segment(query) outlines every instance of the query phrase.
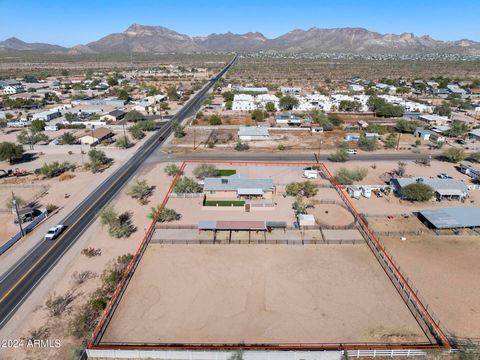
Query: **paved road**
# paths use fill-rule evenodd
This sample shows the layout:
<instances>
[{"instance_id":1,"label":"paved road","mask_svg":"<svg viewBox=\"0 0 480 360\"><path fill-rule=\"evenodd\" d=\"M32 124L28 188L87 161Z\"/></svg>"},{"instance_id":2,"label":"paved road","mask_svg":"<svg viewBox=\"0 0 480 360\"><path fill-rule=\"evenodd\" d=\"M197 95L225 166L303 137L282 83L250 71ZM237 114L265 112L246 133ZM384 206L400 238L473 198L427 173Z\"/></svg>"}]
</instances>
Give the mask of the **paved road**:
<instances>
[{"instance_id":1,"label":"paved road","mask_svg":"<svg viewBox=\"0 0 480 360\"><path fill-rule=\"evenodd\" d=\"M162 145L164 141L171 133L171 125L175 122L181 122L186 118L195 114L201 106L207 93L218 79L220 79L237 58L235 57L220 73L215 76L192 98L166 123L150 138L140 147L130 159L94 190L91 194L59 223L67 225L66 229L60 237L53 241L42 241L23 257L8 271L0 279L0 328L2 328L37 285L57 263L86 229L95 219L98 213L122 188L151 154Z\"/></svg>"},{"instance_id":2,"label":"paved road","mask_svg":"<svg viewBox=\"0 0 480 360\"><path fill-rule=\"evenodd\" d=\"M171 162L187 160L210 160L227 161L231 160L244 161L316 161L316 154L313 153L309 154L284 154L255 153L250 150L250 151L243 153L221 154L217 153L211 154L207 154L169 155L159 151L155 152L147 161L173 161ZM386 154L370 153L361 153L363 154L352 155L349 159L357 161L373 162L378 161L412 161L424 158L429 156L429 154L401 153L390 153ZM320 161L327 162L329 155L325 154L320 156ZM432 154L432 159L436 159L436 156Z\"/></svg>"}]
</instances>

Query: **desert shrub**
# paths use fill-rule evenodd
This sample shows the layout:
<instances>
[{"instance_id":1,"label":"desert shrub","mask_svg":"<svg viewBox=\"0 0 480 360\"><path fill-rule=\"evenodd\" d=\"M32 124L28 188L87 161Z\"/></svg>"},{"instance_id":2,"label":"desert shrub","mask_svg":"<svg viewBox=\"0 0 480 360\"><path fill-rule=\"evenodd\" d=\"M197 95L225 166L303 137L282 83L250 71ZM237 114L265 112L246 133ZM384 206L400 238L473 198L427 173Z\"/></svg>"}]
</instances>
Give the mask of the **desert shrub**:
<instances>
[{"instance_id":1,"label":"desert shrub","mask_svg":"<svg viewBox=\"0 0 480 360\"><path fill-rule=\"evenodd\" d=\"M75 168L75 164L72 164L66 161L65 161L61 163L57 161L50 163L44 163L40 169L39 172L40 174L45 176L48 178L52 178L60 175L67 171L76 169Z\"/></svg>"},{"instance_id":2,"label":"desert shrub","mask_svg":"<svg viewBox=\"0 0 480 360\"><path fill-rule=\"evenodd\" d=\"M176 212L175 210L168 208L163 207L160 211L157 220L157 222L169 222L177 220L181 219L181 215ZM150 212L147 217L153 220L157 211L160 206L159 204L157 207L152 207Z\"/></svg>"},{"instance_id":3,"label":"desert shrub","mask_svg":"<svg viewBox=\"0 0 480 360\"><path fill-rule=\"evenodd\" d=\"M25 200L19 196L15 196L15 201L18 208L20 208L26 206L27 204ZM14 209L13 198L11 197L10 196L6 203L6 207L9 209Z\"/></svg>"},{"instance_id":4,"label":"desert shrub","mask_svg":"<svg viewBox=\"0 0 480 360\"><path fill-rule=\"evenodd\" d=\"M51 332L49 327L47 326L40 326L39 328L33 329L29 332L27 339L32 341L37 340L45 340L49 338Z\"/></svg>"},{"instance_id":5,"label":"desert shrub","mask_svg":"<svg viewBox=\"0 0 480 360\"><path fill-rule=\"evenodd\" d=\"M58 209L58 208L59 207L54 204L47 204L46 207L46 211L47 209L48 213L51 213Z\"/></svg>"},{"instance_id":6,"label":"desert shrub","mask_svg":"<svg viewBox=\"0 0 480 360\"><path fill-rule=\"evenodd\" d=\"M372 138L370 139L362 135L358 141L358 147L363 150L366 151L372 151L376 150L378 146L378 142L376 138Z\"/></svg>"},{"instance_id":7,"label":"desert shrub","mask_svg":"<svg viewBox=\"0 0 480 360\"><path fill-rule=\"evenodd\" d=\"M129 148L133 146L133 144L129 139L127 136L122 136L115 142L116 146L120 148L125 149Z\"/></svg>"},{"instance_id":8,"label":"desert shrub","mask_svg":"<svg viewBox=\"0 0 480 360\"><path fill-rule=\"evenodd\" d=\"M464 150L460 148L450 148L443 152L443 155L449 162L456 163L465 159L466 158L466 154Z\"/></svg>"},{"instance_id":9,"label":"desert shrub","mask_svg":"<svg viewBox=\"0 0 480 360\"><path fill-rule=\"evenodd\" d=\"M338 183L342 185L351 185L356 181L360 181L366 177L369 171L365 168L358 168L353 170L349 170L345 168L341 168L336 172L335 173L335 178Z\"/></svg>"},{"instance_id":10,"label":"desert shrub","mask_svg":"<svg viewBox=\"0 0 480 360\"><path fill-rule=\"evenodd\" d=\"M91 161L88 163L86 167L91 170L92 173L95 173L101 170L114 161L112 159L107 157L104 151L93 149L88 152L89 160Z\"/></svg>"},{"instance_id":11,"label":"desert shrub","mask_svg":"<svg viewBox=\"0 0 480 360\"><path fill-rule=\"evenodd\" d=\"M103 226L108 226L108 231L110 236L117 238L129 237L136 229L131 220L131 213L125 212L119 215L114 210L113 206L107 205L100 213L100 221Z\"/></svg>"},{"instance_id":12,"label":"desert shrub","mask_svg":"<svg viewBox=\"0 0 480 360\"><path fill-rule=\"evenodd\" d=\"M346 149L342 148L340 148L333 154L329 156L329 160L333 162L345 162L349 160L349 155Z\"/></svg>"},{"instance_id":13,"label":"desert shrub","mask_svg":"<svg viewBox=\"0 0 480 360\"><path fill-rule=\"evenodd\" d=\"M221 125L222 123L222 118L221 120L220 116L216 115L212 115L209 120L209 124L212 125Z\"/></svg>"},{"instance_id":14,"label":"desert shrub","mask_svg":"<svg viewBox=\"0 0 480 360\"><path fill-rule=\"evenodd\" d=\"M303 196L308 198L316 195L318 191L318 186L314 183L310 181L306 180L308 181L298 182L294 182L287 184L286 188L285 188L287 195L292 196Z\"/></svg>"},{"instance_id":15,"label":"desert shrub","mask_svg":"<svg viewBox=\"0 0 480 360\"><path fill-rule=\"evenodd\" d=\"M422 183L413 183L402 188L400 192L401 197L407 200L414 201L418 201L422 202L430 200L434 196L434 191L429 185Z\"/></svg>"},{"instance_id":16,"label":"desert shrub","mask_svg":"<svg viewBox=\"0 0 480 360\"><path fill-rule=\"evenodd\" d=\"M64 295L60 295L56 296L55 294L47 299L45 305L51 317L57 317L71 310L71 303L75 300L76 296L73 291L67 291Z\"/></svg>"},{"instance_id":17,"label":"desert shrub","mask_svg":"<svg viewBox=\"0 0 480 360\"><path fill-rule=\"evenodd\" d=\"M196 166L193 171L194 176L199 179L203 179L207 177L213 177L218 176L218 171L214 164L207 164L203 163Z\"/></svg>"},{"instance_id":18,"label":"desert shrub","mask_svg":"<svg viewBox=\"0 0 480 360\"><path fill-rule=\"evenodd\" d=\"M174 187L173 185L172 191L175 193L198 193L202 191L202 187L195 179L187 177L181 177L176 181Z\"/></svg>"},{"instance_id":19,"label":"desert shrub","mask_svg":"<svg viewBox=\"0 0 480 360\"><path fill-rule=\"evenodd\" d=\"M94 278L98 275L97 274L89 270L87 270L79 272L75 271L72 275L72 279L75 285L77 285L77 286L82 284L90 279Z\"/></svg>"},{"instance_id":20,"label":"desert shrub","mask_svg":"<svg viewBox=\"0 0 480 360\"><path fill-rule=\"evenodd\" d=\"M139 125L137 124L132 126L128 129L128 130L133 139L139 140L143 138L145 135L143 131Z\"/></svg>"},{"instance_id":21,"label":"desert shrub","mask_svg":"<svg viewBox=\"0 0 480 360\"><path fill-rule=\"evenodd\" d=\"M150 187L147 183L145 179L137 179L136 181L127 188L126 193L128 195L135 199L139 199L138 200L141 204L145 204L148 198L152 193L152 187Z\"/></svg>"},{"instance_id":22,"label":"desert shrub","mask_svg":"<svg viewBox=\"0 0 480 360\"><path fill-rule=\"evenodd\" d=\"M102 249L98 248L89 247L87 248L82 249L81 254L86 256L90 258L93 257L97 256L101 256L101 250Z\"/></svg>"},{"instance_id":23,"label":"desert shrub","mask_svg":"<svg viewBox=\"0 0 480 360\"><path fill-rule=\"evenodd\" d=\"M164 171L167 175L171 176L175 176L177 173L179 169L178 165L172 163L165 166Z\"/></svg>"},{"instance_id":24,"label":"desert shrub","mask_svg":"<svg viewBox=\"0 0 480 360\"><path fill-rule=\"evenodd\" d=\"M238 141L234 148L237 151L245 151L250 149L248 148L250 148L248 144L244 143L243 143L240 141Z\"/></svg>"},{"instance_id":25,"label":"desert shrub","mask_svg":"<svg viewBox=\"0 0 480 360\"><path fill-rule=\"evenodd\" d=\"M59 182L60 181L66 181L71 179L75 177L75 175L71 173L64 173L62 174L58 177Z\"/></svg>"},{"instance_id":26,"label":"desert shrub","mask_svg":"<svg viewBox=\"0 0 480 360\"><path fill-rule=\"evenodd\" d=\"M179 138L181 138L185 136L186 134L184 130L184 127L177 122L173 122L171 126L172 130L174 133L174 137Z\"/></svg>"}]
</instances>

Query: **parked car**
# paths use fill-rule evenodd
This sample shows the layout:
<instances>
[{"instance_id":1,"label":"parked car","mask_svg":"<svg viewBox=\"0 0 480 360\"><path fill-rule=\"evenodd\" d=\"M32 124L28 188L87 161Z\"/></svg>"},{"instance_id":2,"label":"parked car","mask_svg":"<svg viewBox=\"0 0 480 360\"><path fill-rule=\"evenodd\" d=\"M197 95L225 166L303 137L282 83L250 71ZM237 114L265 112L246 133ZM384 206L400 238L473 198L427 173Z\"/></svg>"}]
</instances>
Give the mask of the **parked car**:
<instances>
[{"instance_id":1,"label":"parked car","mask_svg":"<svg viewBox=\"0 0 480 360\"><path fill-rule=\"evenodd\" d=\"M348 149L347 152L349 155L355 155L357 154L357 150L355 149Z\"/></svg>"},{"instance_id":2,"label":"parked car","mask_svg":"<svg viewBox=\"0 0 480 360\"><path fill-rule=\"evenodd\" d=\"M437 176L437 177L441 179L453 179L453 177L448 175L449 174L443 173L442 173Z\"/></svg>"},{"instance_id":3,"label":"parked car","mask_svg":"<svg viewBox=\"0 0 480 360\"><path fill-rule=\"evenodd\" d=\"M45 236L45 240L53 240L59 236L61 232L65 229L65 225L63 225L59 224L49 229L49 230Z\"/></svg>"}]
</instances>

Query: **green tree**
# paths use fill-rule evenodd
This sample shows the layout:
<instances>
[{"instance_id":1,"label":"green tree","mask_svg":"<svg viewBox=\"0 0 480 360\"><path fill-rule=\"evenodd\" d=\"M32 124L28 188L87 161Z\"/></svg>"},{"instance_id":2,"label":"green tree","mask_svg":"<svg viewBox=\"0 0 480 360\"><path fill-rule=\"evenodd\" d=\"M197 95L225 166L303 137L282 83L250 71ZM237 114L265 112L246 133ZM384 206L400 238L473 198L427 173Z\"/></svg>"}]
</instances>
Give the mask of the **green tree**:
<instances>
[{"instance_id":1,"label":"green tree","mask_svg":"<svg viewBox=\"0 0 480 360\"><path fill-rule=\"evenodd\" d=\"M337 127L341 126L344 122L340 117L339 115L335 114L329 114L328 113L327 118L333 125Z\"/></svg>"},{"instance_id":2,"label":"green tree","mask_svg":"<svg viewBox=\"0 0 480 360\"><path fill-rule=\"evenodd\" d=\"M402 188L400 192L401 197L407 200L424 202L429 200L434 196L434 191L429 185L422 183L413 183Z\"/></svg>"},{"instance_id":3,"label":"green tree","mask_svg":"<svg viewBox=\"0 0 480 360\"><path fill-rule=\"evenodd\" d=\"M131 100L131 97L129 93L126 89L120 89L117 93L117 97L118 99L127 101Z\"/></svg>"},{"instance_id":4,"label":"green tree","mask_svg":"<svg viewBox=\"0 0 480 360\"><path fill-rule=\"evenodd\" d=\"M368 101L368 105L372 111L374 111L377 116L384 117L401 117L404 112L404 107L394 105L389 103L382 98L375 96L370 96Z\"/></svg>"},{"instance_id":5,"label":"green tree","mask_svg":"<svg viewBox=\"0 0 480 360\"><path fill-rule=\"evenodd\" d=\"M136 125L130 126L128 130L133 139L139 140L143 138L145 135L141 128L142 127L138 124L134 124Z\"/></svg>"},{"instance_id":6,"label":"green tree","mask_svg":"<svg viewBox=\"0 0 480 360\"><path fill-rule=\"evenodd\" d=\"M361 109L362 105L361 103L357 101L341 100L339 104L339 109L340 111L353 112L359 111Z\"/></svg>"},{"instance_id":7,"label":"green tree","mask_svg":"<svg viewBox=\"0 0 480 360\"><path fill-rule=\"evenodd\" d=\"M444 102L440 105L439 105L434 108L434 113L439 114L437 115L449 117L451 116L451 110L450 105L446 102Z\"/></svg>"},{"instance_id":8,"label":"green tree","mask_svg":"<svg viewBox=\"0 0 480 360\"><path fill-rule=\"evenodd\" d=\"M384 142L385 147L389 149L392 149L396 147L397 145L398 139L398 135L394 133L392 133L388 135Z\"/></svg>"},{"instance_id":9,"label":"green tree","mask_svg":"<svg viewBox=\"0 0 480 360\"><path fill-rule=\"evenodd\" d=\"M293 210L294 209L296 214L305 214L307 213L307 209L313 207L313 205L311 202L307 201L301 195L297 195L294 202L292 205Z\"/></svg>"},{"instance_id":10,"label":"green tree","mask_svg":"<svg viewBox=\"0 0 480 360\"><path fill-rule=\"evenodd\" d=\"M30 128L32 132L39 132L44 131L45 127L45 122L41 120L36 119L31 122L31 124Z\"/></svg>"},{"instance_id":11,"label":"green tree","mask_svg":"<svg viewBox=\"0 0 480 360\"><path fill-rule=\"evenodd\" d=\"M257 109L252 112L251 117L254 120L260 122L264 120L266 116L265 112L264 111L260 109Z\"/></svg>"},{"instance_id":12,"label":"green tree","mask_svg":"<svg viewBox=\"0 0 480 360\"><path fill-rule=\"evenodd\" d=\"M460 137L465 135L469 130L469 128L467 124L461 121L455 120L450 124L450 129L446 131L446 135L453 137Z\"/></svg>"},{"instance_id":13,"label":"green tree","mask_svg":"<svg viewBox=\"0 0 480 360\"><path fill-rule=\"evenodd\" d=\"M366 151L374 151L376 150L378 146L378 142L376 138L372 138L370 139L365 136L361 136L359 140L358 141L358 147L363 150Z\"/></svg>"},{"instance_id":14,"label":"green tree","mask_svg":"<svg viewBox=\"0 0 480 360\"><path fill-rule=\"evenodd\" d=\"M329 156L329 160L333 162L345 162L349 160L349 155L346 149L342 148L340 148L333 154Z\"/></svg>"},{"instance_id":15,"label":"green tree","mask_svg":"<svg viewBox=\"0 0 480 360\"><path fill-rule=\"evenodd\" d=\"M222 93L222 96L225 102L229 102L228 101L232 102L234 99L234 93L230 91L225 91L227 92Z\"/></svg>"},{"instance_id":16,"label":"green tree","mask_svg":"<svg viewBox=\"0 0 480 360\"><path fill-rule=\"evenodd\" d=\"M167 208L163 208L158 212L159 207L160 209L160 204L156 207L152 207L150 213L148 214L148 218L153 219L151 220L155 219L155 215L158 213L157 222L170 222L178 220L180 220L181 217L182 216L173 209Z\"/></svg>"},{"instance_id":17,"label":"green tree","mask_svg":"<svg viewBox=\"0 0 480 360\"><path fill-rule=\"evenodd\" d=\"M231 110L232 108L233 102L229 100L225 102L225 106L226 110Z\"/></svg>"},{"instance_id":18,"label":"green tree","mask_svg":"<svg viewBox=\"0 0 480 360\"><path fill-rule=\"evenodd\" d=\"M175 164L172 163L165 166L164 171L167 175L171 176L175 176L177 173L179 169L179 167Z\"/></svg>"},{"instance_id":19,"label":"green tree","mask_svg":"<svg viewBox=\"0 0 480 360\"><path fill-rule=\"evenodd\" d=\"M293 108L298 106L299 102L297 98L292 96L284 96L280 98L279 103L279 107L283 110L292 110Z\"/></svg>"},{"instance_id":20,"label":"green tree","mask_svg":"<svg viewBox=\"0 0 480 360\"><path fill-rule=\"evenodd\" d=\"M108 158L104 152L100 150L94 149L93 149L88 152L89 159L90 161L87 167L93 172L91 173L95 173L102 169L105 166L111 163L112 159Z\"/></svg>"},{"instance_id":21,"label":"green tree","mask_svg":"<svg viewBox=\"0 0 480 360\"><path fill-rule=\"evenodd\" d=\"M395 126L395 130L401 133L409 133L413 134L417 128L423 128L423 124L417 121L411 121L403 119L399 119L401 120L398 120Z\"/></svg>"},{"instance_id":22,"label":"green tree","mask_svg":"<svg viewBox=\"0 0 480 360\"><path fill-rule=\"evenodd\" d=\"M212 115L209 119L209 124L212 125L220 125L222 124L222 120L220 116L216 115Z\"/></svg>"},{"instance_id":23,"label":"green tree","mask_svg":"<svg viewBox=\"0 0 480 360\"><path fill-rule=\"evenodd\" d=\"M180 96L176 87L174 86L169 86L171 87L167 88L167 95L170 101L175 101L179 100Z\"/></svg>"},{"instance_id":24,"label":"green tree","mask_svg":"<svg viewBox=\"0 0 480 360\"><path fill-rule=\"evenodd\" d=\"M126 114L124 119L129 122L135 122L143 120L145 120L145 116L143 114L136 110L131 110Z\"/></svg>"},{"instance_id":25,"label":"green tree","mask_svg":"<svg viewBox=\"0 0 480 360\"><path fill-rule=\"evenodd\" d=\"M143 120L138 122L135 124L139 126L141 130L146 131L153 131L157 129L157 125L155 121L151 120Z\"/></svg>"},{"instance_id":26,"label":"green tree","mask_svg":"<svg viewBox=\"0 0 480 360\"><path fill-rule=\"evenodd\" d=\"M466 154L464 149L458 148L450 148L443 152L443 156L450 162L454 163L458 163L466 158Z\"/></svg>"},{"instance_id":27,"label":"green tree","mask_svg":"<svg viewBox=\"0 0 480 360\"><path fill-rule=\"evenodd\" d=\"M10 142L3 142L1 143L0 144L0 161L4 161L7 160L11 163L15 160L20 159L22 158L24 151L23 146L21 145Z\"/></svg>"},{"instance_id":28,"label":"green tree","mask_svg":"<svg viewBox=\"0 0 480 360\"><path fill-rule=\"evenodd\" d=\"M32 150L34 145L40 142L46 142L49 140L48 136L41 132L35 132L30 129L30 130L23 129L17 136L17 141L21 144L25 145L29 144Z\"/></svg>"},{"instance_id":29,"label":"green tree","mask_svg":"<svg viewBox=\"0 0 480 360\"><path fill-rule=\"evenodd\" d=\"M275 104L272 102L267 102L265 105L265 110L269 112L275 112L276 110Z\"/></svg>"},{"instance_id":30,"label":"green tree","mask_svg":"<svg viewBox=\"0 0 480 360\"><path fill-rule=\"evenodd\" d=\"M219 175L219 172L215 165L203 163L196 166L193 171L193 175L198 179L203 179L207 177L215 177Z\"/></svg>"},{"instance_id":31,"label":"green tree","mask_svg":"<svg viewBox=\"0 0 480 360\"><path fill-rule=\"evenodd\" d=\"M340 168L339 170L335 172L335 176L334 176L337 182L342 185L352 185L354 182L363 180L367 175L369 171L365 168L358 168L354 170L349 170L345 168Z\"/></svg>"},{"instance_id":32,"label":"green tree","mask_svg":"<svg viewBox=\"0 0 480 360\"><path fill-rule=\"evenodd\" d=\"M469 160L472 160L476 162L480 162L480 151L474 153L472 153L468 156Z\"/></svg>"},{"instance_id":33,"label":"green tree","mask_svg":"<svg viewBox=\"0 0 480 360\"><path fill-rule=\"evenodd\" d=\"M137 179L134 183L129 186L126 191L126 194L137 200L142 204L146 203L148 198L152 193L152 187L150 187L145 179Z\"/></svg>"},{"instance_id":34,"label":"green tree","mask_svg":"<svg viewBox=\"0 0 480 360\"><path fill-rule=\"evenodd\" d=\"M171 190L175 193L200 193L202 190L202 186L194 179L189 177L183 176L185 177L180 177L175 183L175 184Z\"/></svg>"},{"instance_id":35,"label":"green tree","mask_svg":"<svg viewBox=\"0 0 480 360\"><path fill-rule=\"evenodd\" d=\"M62 144L67 145L72 145L76 143L77 141L76 137L71 133L69 132L65 132L60 138Z\"/></svg>"},{"instance_id":36,"label":"green tree","mask_svg":"<svg viewBox=\"0 0 480 360\"><path fill-rule=\"evenodd\" d=\"M116 142L116 146L120 148L125 149L129 148L133 146L133 144L129 139L127 136L121 136Z\"/></svg>"},{"instance_id":37,"label":"green tree","mask_svg":"<svg viewBox=\"0 0 480 360\"><path fill-rule=\"evenodd\" d=\"M116 86L118 85L118 81L117 79L113 77L109 77L107 80L107 84L111 87Z\"/></svg>"},{"instance_id":38,"label":"green tree","mask_svg":"<svg viewBox=\"0 0 480 360\"><path fill-rule=\"evenodd\" d=\"M316 195L318 191L318 187L317 184L307 180L308 181L298 182L294 182L287 184L285 190L288 196L303 196L308 198L312 197Z\"/></svg>"},{"instance_id":39,"label":"green tree","mask_svg":"<svg viewBox=\"0 0 480 360\"><path fill-rule=\"evenodd\" d=\"M103 226L108 226L108 231L109 235L116 238L120 238L129 237L136 229L133 225L131 221L131 216L129 213L125 213L118 215L112 205L107 205L100 213L100 221Z\"/></svg>"},{"instance_id":40,"label":"green tree","mask_svg":"<svg viewBox=\"0 0 480 360\"><path fill-rule=\"evenodd\" d=\"M186 134L184 130L184 127L177 122L176 121L172 123L171 127L174 133L174 136L177 138L181 138L185 136Z\"/></svg>"},{"instance_id":41,"label":"green tree","mask_svg":"<svg viewBox=\"0 0 480 360\"><path fill-rule=\"evenodd\" d=\"M65 172L69 170L73 170L75 169L75 165L65 161L61 163L57 161L50 163L44 163L42 167L40 168L39 172L40 174L45 176L48 178L52 178L60 175Z\"/></svg>"}]
</instances>

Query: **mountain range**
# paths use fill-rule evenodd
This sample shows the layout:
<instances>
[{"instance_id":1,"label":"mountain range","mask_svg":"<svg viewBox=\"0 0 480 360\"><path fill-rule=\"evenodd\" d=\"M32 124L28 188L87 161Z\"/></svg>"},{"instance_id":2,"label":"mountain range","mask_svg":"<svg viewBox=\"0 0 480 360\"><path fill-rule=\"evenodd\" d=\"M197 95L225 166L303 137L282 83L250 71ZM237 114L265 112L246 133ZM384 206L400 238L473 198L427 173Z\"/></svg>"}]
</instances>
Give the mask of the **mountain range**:
<instances>
[{"instance_id":1,"label":"mountain range","mask_svg":"<svg viewBox=\"0 0 480 360\"><path fill-rule=\"evenodd\" d=\"M327 54L343 53L364 55L371 54L408 55L433 53L437 54L480 55L480 43L466 39L455 41L446 41L436 40L428 36L416 36L411 33L395 34L382 34L362 28L343 28L323 29L315 27L307 30L296 29L276 38L270 39L258 32L251 32L244 34L225 33L221 34L213 34L203 37L192 37L161 26L149 26L134 24L122 32L110 34L98 40L82 45L66 48L60 46L41 43L26 43L16 38L11 38L0 42L0 51L14 51L33 50L47 52L66 52L72 54L97 53L127 53L131 52L146 53L196 53L219 52L247 52L270 51L293 54L300 53Z\"/></svg>"}]
</instances>

